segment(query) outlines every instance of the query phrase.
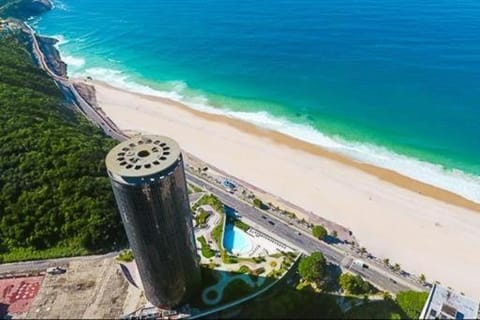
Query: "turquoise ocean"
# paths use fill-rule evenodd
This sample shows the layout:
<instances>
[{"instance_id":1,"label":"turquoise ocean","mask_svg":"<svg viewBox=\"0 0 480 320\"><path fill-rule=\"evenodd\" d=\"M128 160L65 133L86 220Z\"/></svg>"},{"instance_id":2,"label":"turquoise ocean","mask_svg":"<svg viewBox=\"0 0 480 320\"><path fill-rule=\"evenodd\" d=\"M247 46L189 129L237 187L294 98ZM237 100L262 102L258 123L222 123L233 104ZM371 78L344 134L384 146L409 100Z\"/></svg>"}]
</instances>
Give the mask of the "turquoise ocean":
<instances>
[{"instance_id":1,"label":"turquoise ocean","mask_svg":"<svg viewBox=\"0 0 480 320\"><path fill-rule=\"evenodd\" d=\"M237 118L290 135L362 161L390 169L427 183L452 191L480 203L480 1L460 0L384 0L246 0L242 1L224 0L134 0L54 0L55 9L30 21L39 33L59 38L58 47L71 76L90 76L125 89L179 100L196 109Z\"/></svg>"}]
</instances>

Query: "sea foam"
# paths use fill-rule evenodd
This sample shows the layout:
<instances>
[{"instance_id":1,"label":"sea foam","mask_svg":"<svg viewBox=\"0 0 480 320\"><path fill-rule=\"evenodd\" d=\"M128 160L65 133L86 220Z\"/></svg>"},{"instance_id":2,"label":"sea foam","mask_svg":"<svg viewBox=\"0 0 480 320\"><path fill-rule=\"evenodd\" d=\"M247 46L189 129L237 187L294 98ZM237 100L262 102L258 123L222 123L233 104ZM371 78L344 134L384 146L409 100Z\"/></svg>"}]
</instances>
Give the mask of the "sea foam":
<instances>
[{"instance_id":1,"label":"sea foam","mask_svg":"<svg viewBox=\"0 0 480 320\"><path fill-rule=\"evenodd\" d=\"M51 2L53 6L52 10L55 9L57 10L68 11L68 9L67 5L63 2L59 0L53 0Z\"/></svg>"},{"instance_id":2,"label":"sea foam","mask_svg":"<svg viewBox=\"0 0 480 320\"><path fill-rule=\"evenodd\" d=\"M201 95L193 96L184 94L188 87L183 81L170 82L170 91L161 91L134 81L125 73L121 71L103 68L88 68L80 75L92 77L119 88L138 93L159 97L168 98L182 103L198 111L225 116L245 121L264 128L279 132L354 159L358 161L394 171L408 177L440 188L462 196L467 199L480 203L480 177L468 174L456 169L448 170L439 165L399 154L380 146L369 144L347 141L339 137L333 137L326 135L315 128L306 124L295 123L285 118L274 116L265 111L251 112L244 112L229 110L227 105L220 108L211 105L207 97Z\"/></svg>"},{"instance_id":3,"label":"sea foam","mask_svg":"<svg viewBox=\"0 0 480 320\"><path fill-rule=\"evenodd\" d=\"M85 64L85 59L84 59L80 57L76 57L68 55L64 55L66 56L61 56L62 60L68 65L68 68L73 69L77 69L82 68Z\"/></svg>"}]
</instances>

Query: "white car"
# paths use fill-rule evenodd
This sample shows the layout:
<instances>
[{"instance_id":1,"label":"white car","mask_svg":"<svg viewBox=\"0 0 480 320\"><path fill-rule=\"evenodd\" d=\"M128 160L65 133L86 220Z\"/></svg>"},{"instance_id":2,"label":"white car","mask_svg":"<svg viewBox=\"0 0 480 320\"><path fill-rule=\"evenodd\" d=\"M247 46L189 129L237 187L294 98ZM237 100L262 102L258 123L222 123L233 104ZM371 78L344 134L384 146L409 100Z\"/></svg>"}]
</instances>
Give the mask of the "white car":
<instances>
[{"instance_id":1,"label":"white car","mask_svg":"<svg viewBox=\"0 0 480 320\"><path fill-rule=\"evenodd\" d=\"M47 268L46 272L49 274L55 275L58 274L62 274L66 272L66 269L61 267L60 267L56 266L58 267L53 267Z\"/></svg>"}]
</instances>

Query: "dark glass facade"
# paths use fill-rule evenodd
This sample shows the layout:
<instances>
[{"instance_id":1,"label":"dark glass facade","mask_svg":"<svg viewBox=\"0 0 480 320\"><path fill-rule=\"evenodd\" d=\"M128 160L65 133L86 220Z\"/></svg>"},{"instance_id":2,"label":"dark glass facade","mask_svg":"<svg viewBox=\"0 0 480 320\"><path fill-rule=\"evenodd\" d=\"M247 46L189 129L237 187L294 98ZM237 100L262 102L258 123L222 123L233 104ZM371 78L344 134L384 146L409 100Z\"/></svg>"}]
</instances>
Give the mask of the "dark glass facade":
<instances>
[{"instance_id":1,"label":"dark glass facade","mask_svg":"<svg viewBox=\"0 0 480 320\"><path fill-rule=\"evenodd\" d=\"M178 157L169 167L159 172L146 176L120 176L110 171L109 172L116 200L124 225L130 245L133 251L147 300L157 307L170 308L181 305L198 289L200 282L199 257L197 255L182 157L180 153Z\"/></svg>"}]
</instances>

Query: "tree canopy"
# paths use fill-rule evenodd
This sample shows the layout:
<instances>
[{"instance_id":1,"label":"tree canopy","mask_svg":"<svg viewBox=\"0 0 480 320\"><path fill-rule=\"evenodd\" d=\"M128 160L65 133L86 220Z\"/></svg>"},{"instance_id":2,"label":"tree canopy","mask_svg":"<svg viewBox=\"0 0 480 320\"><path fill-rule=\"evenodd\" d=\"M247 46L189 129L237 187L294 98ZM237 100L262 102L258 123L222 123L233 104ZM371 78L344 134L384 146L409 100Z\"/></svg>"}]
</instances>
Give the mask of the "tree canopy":
<instances>
[{"instance_id":1,"label":"tree canopy","mask_svg":"<svg viewBox=\"0 0 480 320\"><path fill-rule=\"evenodd\" d=\"M325 273L326 265L326 261L322 253L318 252L313 252L310 256L304 257L300 261L298 269L301 277L307 281L316 282L320 281L323 277Z\"/></svg>"},{"instance_id":2,"label":"tree canopy","mask_svg":"<svg viewBox=\"0 0 480 320\"><path fill-rule=\"evenodd\" d=\"M106 173L104 157L115 142L85 120L62 104L63 98L55 84L45 73L34 65L25 45L15 37L0 37L0 173L0 253L5 262L19 259L44 258L37 253L48 249L51 255L59 255L55 248L65 248L60 255L103 251L110 249L114 243L122 243L125 239L124 232ZM29 253L17 256L18 252Z\"/></svg>"},{"instance_id":3,"label":"tree canopy","mask_svg":"<svg viewBox=\"0 0 480 320\"><path fill-rule=\"evenodd\" d=\"M315 225L312 229L312 235L317 238L321 240L325 239L325 238L328 234L327 230L322 226L320 225Z\"/></svg>"},{"instance_id":4,"label":"tree canopy","mask_svg":"<svg viewBox=\"0 0 480 320\"><path fill-rule=\"evenodd\" d=\"M339 281L340 287L345 291L352 294L366 294L373 293L374 287L368 282L362 279L362 277L358 275L353 275L349 273L343 273L340 277Z\"/></svg>"}]
</instances>

